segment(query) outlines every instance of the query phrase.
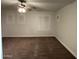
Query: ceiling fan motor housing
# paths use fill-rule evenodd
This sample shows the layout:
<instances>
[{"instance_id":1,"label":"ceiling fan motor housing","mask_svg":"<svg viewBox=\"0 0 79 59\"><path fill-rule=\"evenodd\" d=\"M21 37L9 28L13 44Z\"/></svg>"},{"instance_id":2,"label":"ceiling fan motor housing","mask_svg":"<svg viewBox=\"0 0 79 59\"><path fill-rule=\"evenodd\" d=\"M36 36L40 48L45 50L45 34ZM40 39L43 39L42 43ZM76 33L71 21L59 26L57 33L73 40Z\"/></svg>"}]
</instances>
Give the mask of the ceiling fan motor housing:
<instances>
[{"instance_id":1,"label":"ceiling fan motor housing","mask_svg":"<svg viewBox=\"0 0 79 59\"><path fill-rule=\"evenodd\" d=\"M20 1L22 3L26 3L26 0L17 0Z\"/></svg>"}]
</instances>

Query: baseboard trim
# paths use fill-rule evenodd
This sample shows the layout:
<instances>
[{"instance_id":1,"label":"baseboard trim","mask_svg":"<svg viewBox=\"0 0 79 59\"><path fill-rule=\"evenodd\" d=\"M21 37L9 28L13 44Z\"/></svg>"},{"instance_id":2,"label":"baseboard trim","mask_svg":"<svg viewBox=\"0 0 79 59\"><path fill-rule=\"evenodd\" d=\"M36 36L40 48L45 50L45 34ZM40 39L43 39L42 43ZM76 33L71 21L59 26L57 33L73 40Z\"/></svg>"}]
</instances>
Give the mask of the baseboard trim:
<instances>
[{"instance_id":1,"label":"baseboard trim","mask_svg":"<svg viewBox=\"0 0 79 59\"><path fill-rule=\"evenodd\" d=\"M58 37L58 41L70 52L73 56L77 58L76 54L65 44L60 40L59 39Z\"/></svg>"},{"instance_id":2,"label":"baseboard trim","mask_svg":"<svg viewBox=\"0 0 79 59\"><path fill-rule=\"evenodd\" d=\"M9 39L14 38L57 38L54 36L40 36L42 37L38 36L40 37L2 37L2 39L11 38Z\"/></svg>"},{"instance_id":3,"label":"baseboard trim","mask_svg":"<svg viewBox=\"0 0 79 59\"><path fill-rule=\"evenodd\" d=\"M1 36L4 37L52 37L56 35L17 35L19 36L15 35L10 36L12 35L8 36Z\"/></svg>"}]
</instances>

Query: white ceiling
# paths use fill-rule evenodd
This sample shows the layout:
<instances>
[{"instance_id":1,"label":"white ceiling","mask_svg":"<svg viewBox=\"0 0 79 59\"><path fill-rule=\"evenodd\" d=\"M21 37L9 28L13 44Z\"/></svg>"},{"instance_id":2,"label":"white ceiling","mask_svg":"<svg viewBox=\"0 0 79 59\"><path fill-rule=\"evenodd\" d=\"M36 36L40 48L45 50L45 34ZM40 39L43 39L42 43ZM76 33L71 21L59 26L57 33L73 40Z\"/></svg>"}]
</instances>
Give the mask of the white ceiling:
<instances>
[{"instance_id":1,"label":"white ceiling","mask_svg":"<svg viewBox=\"0 0 79 59\"><path fill-rule=\"evenodd\" d=\"M51 11L55 11L61 8L70 3L74 1L77 1L75 0L26 0L28 3L36 7L37 7L38 10L44 10ZM2 7L3 5L6 9L7 7L14 8L12 7L16 8L17 6L18 0L3 0L1 1Z\"/></svg>"}]
</instances>

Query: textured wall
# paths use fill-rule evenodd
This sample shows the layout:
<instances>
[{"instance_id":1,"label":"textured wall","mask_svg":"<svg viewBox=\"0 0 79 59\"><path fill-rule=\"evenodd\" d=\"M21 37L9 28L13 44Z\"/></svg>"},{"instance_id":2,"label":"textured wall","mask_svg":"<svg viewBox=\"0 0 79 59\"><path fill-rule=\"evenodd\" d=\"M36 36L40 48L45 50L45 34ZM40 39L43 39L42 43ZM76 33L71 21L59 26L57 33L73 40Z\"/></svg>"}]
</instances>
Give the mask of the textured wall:
<instances>
[{"instance_id":1,"label":"textured wall","mask_svg":"<svg viewBox=\"0 0 79 59\"><path fill-rule=\"evenodd\" d=\"M53 36L55 33L55 28L54 30L55 25L54 24L55 17L54 12L50 12L36 11L32 11L25 13L27 14L23 14L23 15L18 13L17 10L7 9L9 8L6 9L2 8L2 35L5 37L21 37L36 36Z\"/></svg>"},{"instance_id":2,"label":"textured wall","mask_svg":"<svg viewBox=\"0 0 79 59\"><path fill-rule=\"evenodd\" d=\"M61 40L61 44L62 42L63 44L67 49L68 47L68 50L72 52L73 55L77 56L77 9L76 2L72 3L59 10L57 13L57 17L56 21L57 27L56 25L57 29L56 27L57 33L56 34L57 36L55 37L57 37L60 42Z\"/></svg>"}]
</instances>

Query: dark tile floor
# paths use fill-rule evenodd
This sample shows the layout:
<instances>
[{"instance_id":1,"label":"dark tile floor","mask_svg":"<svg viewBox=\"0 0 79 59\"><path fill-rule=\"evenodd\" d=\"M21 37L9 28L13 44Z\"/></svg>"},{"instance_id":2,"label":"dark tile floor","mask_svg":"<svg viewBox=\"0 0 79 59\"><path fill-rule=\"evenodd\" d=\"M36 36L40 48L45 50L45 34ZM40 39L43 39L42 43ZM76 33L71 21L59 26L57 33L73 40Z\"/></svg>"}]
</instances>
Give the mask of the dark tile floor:
<instances>
[{"instance_id":1,"label":"dark tile floor","mask_svg":"<svg viewBox=\"0 0 79 59\"><path fill-rule=\"evenodd\" d=\"M67 49L66 50L62 44L61 46L61 43L54 37L32 37L28 38L30 37L26 38L16 38L6 37L8 38L3 38L3 45L4 59L76 59Z\"/></svg>"}]
</instances>

